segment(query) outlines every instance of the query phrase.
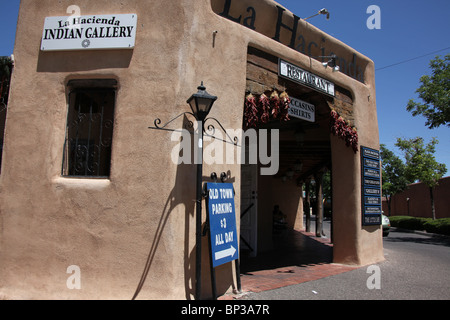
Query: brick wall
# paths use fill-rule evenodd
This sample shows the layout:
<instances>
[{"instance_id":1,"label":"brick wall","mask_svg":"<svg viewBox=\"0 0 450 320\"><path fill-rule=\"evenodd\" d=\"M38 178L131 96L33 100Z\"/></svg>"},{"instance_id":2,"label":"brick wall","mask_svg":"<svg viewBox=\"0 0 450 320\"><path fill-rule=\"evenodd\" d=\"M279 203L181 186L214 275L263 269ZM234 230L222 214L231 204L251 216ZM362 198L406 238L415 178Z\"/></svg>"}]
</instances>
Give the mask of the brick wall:
<instances>
[{"instance_id":1,"label":"brick wall","mask_svg":"<svg viewBox=\"0 0 450 320\"><path fill-rule=\"evenodd\" d=\"M429 189L424 183L416 183L410 185L407 190L392 197L391 208L391 215L400 215L431 218L432 217L431 208L431 202ZM434 197L436 218L450 218L450 176L439 180L439 185L434 190ZM383 209L385 214L388 215L388 208L387 201L383 200Z\"/></svg>"}]
</instances>

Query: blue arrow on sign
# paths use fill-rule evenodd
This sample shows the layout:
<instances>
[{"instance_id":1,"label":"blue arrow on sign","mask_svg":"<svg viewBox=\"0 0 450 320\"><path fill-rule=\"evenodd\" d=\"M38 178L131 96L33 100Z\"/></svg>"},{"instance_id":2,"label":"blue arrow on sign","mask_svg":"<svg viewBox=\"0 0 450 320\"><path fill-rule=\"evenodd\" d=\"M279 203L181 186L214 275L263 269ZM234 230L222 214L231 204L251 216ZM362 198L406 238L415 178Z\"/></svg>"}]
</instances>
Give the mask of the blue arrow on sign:
<instances>
[{"instance_id":1,"label":"blue arrow on sign","mask_svg":"<svg viewBox=\"0 0 450 320\"><path fill-rule=\"evenodd\" d=\"M230 247L231 248L216 252L215 253L215 260L218 260L229 257L233 257L237 250L231 245L230 246Z\"/></svg>"}]
</instances>

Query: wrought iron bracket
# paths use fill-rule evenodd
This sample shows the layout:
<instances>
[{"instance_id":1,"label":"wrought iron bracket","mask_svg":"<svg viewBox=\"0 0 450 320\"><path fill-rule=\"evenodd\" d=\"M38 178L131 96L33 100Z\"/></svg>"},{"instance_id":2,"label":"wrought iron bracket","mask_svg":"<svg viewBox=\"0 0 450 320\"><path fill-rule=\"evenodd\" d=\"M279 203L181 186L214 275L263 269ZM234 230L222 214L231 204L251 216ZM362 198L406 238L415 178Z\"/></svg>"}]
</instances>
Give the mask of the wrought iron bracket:
<instances>
[{"instance_id":1,"label":"wrought iron bracket","mask_svg":"<svg viewBox=\"0 0 450 320\"><path fill-rule=\"evenodd\" d=\"M170 120L166 123L161 126L161 122L162 122L160 118L156 118L154 121L154 126L147 127L150 129L157 130L161 130L175 132L181 132L181 130L179 129L173 129L167 128L167 126L179 118L188 114L195 118L194 114L190 112L185 112L180 114L174 118ZM189 121L189 128L193 128L193 122L191 121Z\"/></svg>"},{"instance_id":2,"label":"wrought iron bracket","mask_svg":"<svg viewBox=\"0 0 450 320\"><path fill-rule=\"evenodd\" d=\"M240 147L239 142L239 138L235 136L232 138L227 132L220 122L215 118L208 118L203 121L204 125L202 130L204 135L221 141L225 143L231 144L235 146ZM184 112L162 125L161 124L162 122L160 118L156 118L154 121L154 126L147 127L150 129L176 132L182 132L182 129L176 129L170 128L170 124L176 120L183 116L190 115L196 119L195 115L191 112ZM220 138L215 136L216 128L213 124L207 124L211 121L217 123L221 130L225 135L225 139ZM188 129L192 129L194 126L192 121L188 120Z\"/></svg>"},{"instance_id":3,"label":"wrought iron bracket","mask_svg":"<svg viewBox=\"0 0 450 320\"><path fill-rule=\"evenodd\" d=\"M214 139L220 140L220 141L234 145L239 147L239 140L236 136L232 138L227 132L220 122L215 118L208 118L204 120L206 130L204 130L204 134L209 137L211 137ZM215 137L215 133L216 129L213 124L206 125L208 121L213 121L217 123L222 131L223 132L225 133L226 139L223 139Z\"/></svg>"}]
</instances>

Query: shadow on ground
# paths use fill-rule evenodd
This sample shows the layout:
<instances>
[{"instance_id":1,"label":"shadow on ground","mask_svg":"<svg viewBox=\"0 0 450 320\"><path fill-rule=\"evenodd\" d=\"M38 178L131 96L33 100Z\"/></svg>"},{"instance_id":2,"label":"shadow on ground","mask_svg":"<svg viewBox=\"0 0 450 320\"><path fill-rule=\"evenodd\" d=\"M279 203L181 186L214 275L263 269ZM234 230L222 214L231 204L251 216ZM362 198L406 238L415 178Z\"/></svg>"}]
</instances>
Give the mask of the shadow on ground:
<instances>
[{"instance_id":1,"label":"shadow on ground","mask_svg":"<svg viewBox=\"0 0 450 320\"><path fill-rule=\"evenodd\" d=\"M269 252L258 253L257 257L250 257L242 251L240 262L241 274L246 274L257 271L274 269L291 266L305 267L309 265L325 264L332 263L333 257L333 250L332 246L321 243L306 235L294 230L289 230L285 236L279 236L274 238L274 249Z\"/></svg>"}]
</instances>

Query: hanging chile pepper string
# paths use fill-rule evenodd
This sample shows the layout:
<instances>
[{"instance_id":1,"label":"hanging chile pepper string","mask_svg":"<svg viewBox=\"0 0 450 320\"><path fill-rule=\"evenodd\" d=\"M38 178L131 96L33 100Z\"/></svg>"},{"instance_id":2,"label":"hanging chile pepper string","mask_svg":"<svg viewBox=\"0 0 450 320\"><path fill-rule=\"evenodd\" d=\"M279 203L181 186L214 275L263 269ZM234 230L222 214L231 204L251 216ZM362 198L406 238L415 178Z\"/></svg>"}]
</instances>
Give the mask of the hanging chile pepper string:
<instances>
[{"instance_id":1,"label":"hanging chile pepper string","mask_svg":"<svg viewBox=\"0 0 450 320\"><path fill-rule=\"evenodd\" d=\"M258 101L261 112L261 121L262 123L266 123L269 121L270 115L270 101L268 97L263 93L260 97Z\"/></svg>"},{"instance_id":2,"label":"hanging chile pepper string","mask_svg":"<svg viewBox=\"0 0 450 320\"><path fill-rule=\"evenodd\" d=\"M256 99L251 93L246 97L244 114L245 122L247 128L252 127L256 127L256 125L258 121L258 110L256 100Z\"/></svg>"},{"instance_id":3,"label":"hanging chile pepper string","mask_svg":"<svg viewBox=\"0 0 450 320\"><path fill-rule=\"evenodd\" d=\"M330 130L333 135L337 136L345 141L347 147L351 147L355 153L358 151L358 135L357 131L355 127L351 127L335 110L332 110L330 117Z\"/></svg>"},{"instance_id":4,"label":"hanging chile pepper string","mask_svg":"<svg viewBox=\"0 0 450 320\"><path fill-rule=\"evenodd\" d=\"M271 95L270 97L270 101L272 110L272 115L275 120L278 116L280 112L280 101L278 93L274 90Z\"/></svg>"},{"instance_id":5,"label":"hanging chile pepper string","mask_svg":"<svg viewBox=\"0 0 450 320\"><path fill-rule=\"evenodd\" d=\"M285 90L280 96L281 111L280 120L281 121L288 121L290 120L289 115L289 107L291 100L289 96Z\"/></svg>"}]
</instances>

